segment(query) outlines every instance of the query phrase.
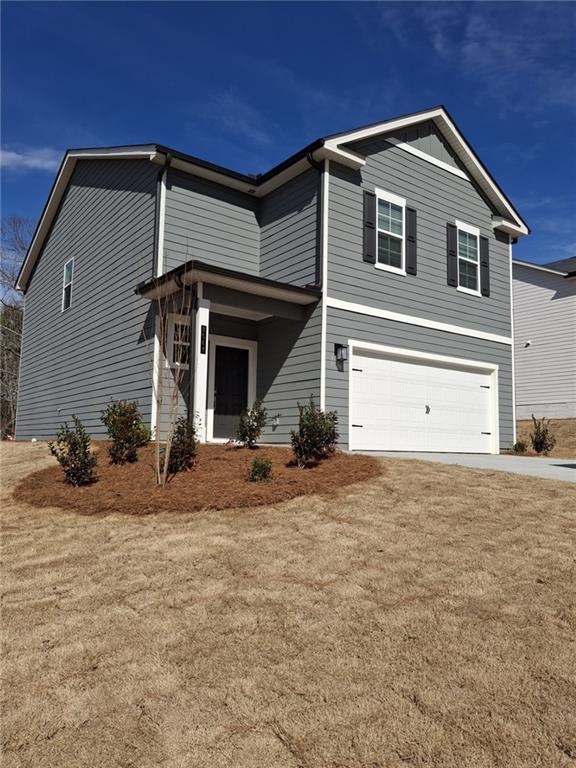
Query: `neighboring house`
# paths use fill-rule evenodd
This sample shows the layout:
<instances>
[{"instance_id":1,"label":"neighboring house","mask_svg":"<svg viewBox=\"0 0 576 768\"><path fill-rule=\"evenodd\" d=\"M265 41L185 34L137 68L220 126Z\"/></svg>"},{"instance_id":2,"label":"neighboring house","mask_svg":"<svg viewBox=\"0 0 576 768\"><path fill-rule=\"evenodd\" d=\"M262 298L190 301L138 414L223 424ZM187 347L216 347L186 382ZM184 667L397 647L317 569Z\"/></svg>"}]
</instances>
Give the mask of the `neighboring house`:
<instances>
[{"instance_id":1,"label":"neighboring house","mask_svg":"<svg viewBox=\"0 0 576 768\"><path fill-rule=\"evenodd\" d=\"M538 418L576 418L576 257L539 265L513 260L514 331L516 384L516 414L518 419L529 419L533 413Z\"/></svg>"},{"instance_id":2,"label":"neighboring house","mask_svg":"<svg viewBox=\"0 0 576 768\"><path fill-rule=\"evenodd\" d=\"M360 449L496 452L515 441L511 304L511 244L529 229L441 106L433 109L319 139L263 175L247 176L158 145L75 150L66 153L17 283L26 294L17 438L51 438L62 421L77 413L94 436L105 434L99 417L110 398L136 398L150 426L165 431L168 406L154 395L179 377L179 408L199 418L201 439L222 441L233 434L241 408L261 397L271 417L264 441L285 444L298 422L298 405L312 397L321 408L338 411L341 446ZM166 332L158 314L170 313Z\"/></svg>"}]
</instances>

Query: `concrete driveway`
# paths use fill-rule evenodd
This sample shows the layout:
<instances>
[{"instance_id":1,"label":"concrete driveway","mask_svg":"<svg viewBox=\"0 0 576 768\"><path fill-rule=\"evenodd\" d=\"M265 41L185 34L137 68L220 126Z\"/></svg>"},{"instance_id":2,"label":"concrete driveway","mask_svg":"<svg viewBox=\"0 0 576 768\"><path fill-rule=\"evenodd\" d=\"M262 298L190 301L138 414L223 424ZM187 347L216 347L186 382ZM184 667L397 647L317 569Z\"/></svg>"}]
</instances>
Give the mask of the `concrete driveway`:
<instances>
[{"instance_id":1,"label":"concrete driveway","mask_svg":"<svg viewBox=\"0 0 576 768\"><path fill-rule=\"evenodd\" d=\"M460 454L381 452L365 452L371 455L387 456L395 458L415 459L434 462L459 465L479 469L487 469L563 481L576 483L576 459L526 457L511 455L470 454Z\"/></svg>"}]
</instances>

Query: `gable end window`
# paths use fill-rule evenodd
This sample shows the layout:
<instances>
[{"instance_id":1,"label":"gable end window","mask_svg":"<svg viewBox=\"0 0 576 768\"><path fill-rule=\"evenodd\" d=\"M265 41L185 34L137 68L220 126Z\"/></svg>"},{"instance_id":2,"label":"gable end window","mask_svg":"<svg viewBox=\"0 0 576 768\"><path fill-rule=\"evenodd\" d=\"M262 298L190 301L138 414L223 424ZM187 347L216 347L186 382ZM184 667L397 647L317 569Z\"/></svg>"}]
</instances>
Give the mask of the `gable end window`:
<instances>
[{"instance_id":1,"label":"gable end window","mask_svg":"<svg viewBox=\"0 0 576 768\"><path fill-rule=\"evenodd\" d=\"M168 318L166 340L166 366L172 368L179 368L183 370L188 370L190 363L190 316L175 314L170 314Z\"/></svg>"},{"instance_id":2,"label":"gable end window","mask_svg":"<svg viewBox=\"0 0 576 768\"><path fill-rule=\"evenodd\" d=\"M401 274L406 274L405 261L405 253L406 249L405 236L406 201L390 193L376 189L377 219L376 235L377 239L376 259L375 267Z\"/></svg>"},{"instance_id":3,"label":"gable end window","mask_svg":"<svg viewBox=\"0 0 576 768\"><path fill-rule=\"evenodd\" d=\"M62 312L70 308L71 305L72 295L73 273L74 269L74 259L70 259L64 266L63 277L62 300L61 308Z\"/></svg>"},{"instance_id":4,"label":"gable end window","mask_svg":"<svg viewBox=\"0 0 576 768\"><path fill-rule=\"evenodd\" d=\"M480 234L479 229L456 220L457 241L458 277L457 286L459 291L477 295L481 294L480 283L481 285L480 266Z\"/></svg>"}]
</instances>

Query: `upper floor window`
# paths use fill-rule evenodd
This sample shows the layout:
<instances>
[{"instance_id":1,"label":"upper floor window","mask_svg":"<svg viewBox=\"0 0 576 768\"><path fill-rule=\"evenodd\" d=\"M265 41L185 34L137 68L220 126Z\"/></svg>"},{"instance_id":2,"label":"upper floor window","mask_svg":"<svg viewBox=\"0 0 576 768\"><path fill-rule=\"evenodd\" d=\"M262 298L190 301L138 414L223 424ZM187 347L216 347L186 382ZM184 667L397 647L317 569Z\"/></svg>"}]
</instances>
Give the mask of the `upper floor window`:
<instances>
[{"instance_id":1,"label":"upper floor window","mask_svg":"<svg viewBox=\"0 0 576 768\"><path fill-rule=\"evenodd\" d=\"M173 314L168 315L166 353L167 365L172 368L188 369L190 362L190 317L185 315Z\"/></svg>"},{"instance_id":2,"label":"upper floor window","mask_svg":"<svg viewBox=\"0 0 576 768\"><path fill-rule=\"evenodd\" d=\"M63 312L71 306L74 263L74 259L70 259L64 266L62 296L62 304L61 308Z\"/></svg>"},{"instance_id":3,"label":"upper floor window","mask_svg":"<svg viewBox=\"0 0 576 768\"><path fill-rule=\"evenodd\" d=\"M377 250L376 267L402 274L406 274L405 267L405 218L406 200L381 190L376 190L377 206Z\"/></svg>"},{"instance_id":4,"label":"upper floor window","mask_svg":"<svg viewBox=\"0 0 576 768\"><path fill-rule=\"evenodd\" d=\"M480 295L479 243L480 237L480 233L478 229L464 223L456 221L457 233L458 275L458 290L478 295Z\"/></svg>"}]
</instances>

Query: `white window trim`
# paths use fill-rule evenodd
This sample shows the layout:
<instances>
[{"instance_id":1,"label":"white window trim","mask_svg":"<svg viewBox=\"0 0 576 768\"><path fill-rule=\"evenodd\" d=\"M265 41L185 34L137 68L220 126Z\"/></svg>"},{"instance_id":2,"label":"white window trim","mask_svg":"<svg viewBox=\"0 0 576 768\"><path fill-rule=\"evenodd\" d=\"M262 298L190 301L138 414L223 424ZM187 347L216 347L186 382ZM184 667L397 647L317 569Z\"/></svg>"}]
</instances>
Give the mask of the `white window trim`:
<instances>
[{"instance_id":1,"label":"white window trim","mask_svg":"<svg viewBox=\"0 0 576 768\"><path fill-rule=\"evenodd\" d=\"M61 312L64 312L70 309L72 306L73 282L74 278L74 258L71 258L64 264L63 275L62 293L61 300ZM70 302L67 308L64 305L65 295L65 291L68 286L70 286ZM69 264L72 264L71 275L69 283L66 283L66 270Z\"/></svg>"},{"instance_id":2,"label":"white window trim","mask_svg":"<svg viewBox=\"0 0 576 768\"><path fill-rule=\"evenodd\" d=\"M406 200L392 193L377 188L375 189L376 201L376 225L375 229L376 245L376 261L374 265L376 269L406 276L405 261L406 239ZM378 262L378 232L401 239L401 252L402 266L399 268L384 264ZM378 205L379 199L402 208L402 231L403 233L401 237L394 233L386 230L381 230L379 226Z\"/></svg>"},{"instance_id":3,"label":"white window trim","mask_svg":"<svg viewBox=\"0 0 576 768\"><path fill-rule=\"evenodd\" d=\"M480 229L461 221L456 220L455 224L457 228L457 234L456 238L457 244L458 275L457 277L458 281L457 290L460 292L475 296L481 296L480 254ZM459 263L461 259L469 263L476 265L477 271L477 290L473 290L459 284L460 276ZM477 240L477 261L460 256L459 247L459 241L458 232L460 231L475 236Z\"/></svg>"},{"instance_id":4,"label":"white window trim","mask_svg":"<svg viewBox=\"0 0 576 768\"><path fill-rule=\"evenodd\" d=\"M248 370L248 398L247 407L251 406L256 399L257 359L258 345L257 341L217 335L210 335L209 340L208 383L206 418L206 438L207 442L222 443L228 442L228 438L215 438L213 434L214 424L214 412L215 366L216 346L222 346L231 347L248 350L249 355Z\"/></svg>"},{"instance_id":5,"label":"white window trim","mask_svg":"<svg viewBox=\"0 0 576 768\"><path fill-rule=\"evenodd\" d=\"M183 364L176 362L173 358L174 337L176 324L185 325L190 329L191 321L190 316L170 312L167 316L166 346L165 353L165 362L166 368L185 370L189 370L189 364ZM191 356L191 348L188 355Z\"/></svg>"}]
</instances>

